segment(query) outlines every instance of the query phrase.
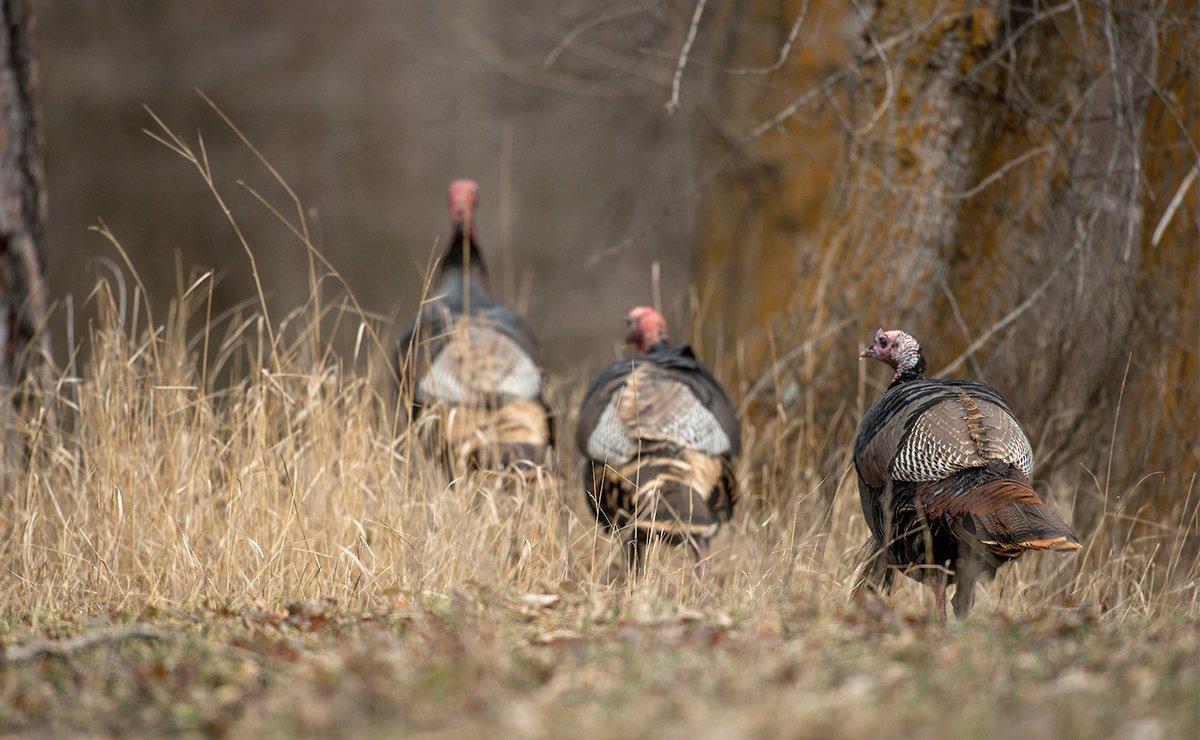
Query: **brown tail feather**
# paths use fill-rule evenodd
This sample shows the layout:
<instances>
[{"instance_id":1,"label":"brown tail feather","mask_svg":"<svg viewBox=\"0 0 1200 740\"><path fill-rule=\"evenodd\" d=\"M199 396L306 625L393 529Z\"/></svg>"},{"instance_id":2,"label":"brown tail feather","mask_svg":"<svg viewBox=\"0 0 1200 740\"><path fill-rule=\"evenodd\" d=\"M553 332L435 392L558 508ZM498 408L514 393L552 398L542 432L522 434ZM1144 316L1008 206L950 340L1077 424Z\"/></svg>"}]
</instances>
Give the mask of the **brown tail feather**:
<instances>
[{"instance_id":1,"label":"brown tail feather","mask_svg":"<svg viewBox=\"0 0 1200 740\"><path fill-rule=\"evenodd\" d=\"M1006 506L1019 506L1023 505L1044 507L1045 503L1040 499L1027 481L1013 476L990 480L976 485L960 495L932 497L926 510L930 516L957 516L995 511Z\"/></svg>"},{"instance_id":2,"label":"brown tail feather","mask_svg":"<svg viewBox=\"0 0 1200 740\"><path fill-rule=\"evenodd\" d=\"M517 399L495 408L441 404L435 407L437 422L429 424L425 429L425 435L431 446L444 449L453 467L468 469L475 468L500 470L511 466L528 464L539 465L546 463L549 444L549 426L545 408L535 399Z\"/></svg>"},{"instance_id":3,"label":"brown tail feather","mask_svg":"<svg viewBox=\"0 0 1200 740\"><path fill-rule=\"evenodd\" d=\"M648 443L639 456L617 469L605 466L602 493L596 500L597 511L615 528L630 526L644 533L675 538L686 537L708 538L714 536L721 523L729 520L736 494L736 484L729 460L707 456L692 450L681 450L673 446Z\"/></svg>"},{"instance_id":4,"label":"brown tail feather","mask_svg":"<svg viewBox=\"0 0 1200 740\"><path fill-rule=\"evenodd\" d=\"M1013 555L1025 550L1044 550L1071 551L1080 549L1079 540L1071 528L1051 507L1041 500L1026 480L1015 476L982 483L960 496L952 498L939 508L942 515L968 517L975 526L975 535L998 554Z\"/></svg>"}]
</instances>

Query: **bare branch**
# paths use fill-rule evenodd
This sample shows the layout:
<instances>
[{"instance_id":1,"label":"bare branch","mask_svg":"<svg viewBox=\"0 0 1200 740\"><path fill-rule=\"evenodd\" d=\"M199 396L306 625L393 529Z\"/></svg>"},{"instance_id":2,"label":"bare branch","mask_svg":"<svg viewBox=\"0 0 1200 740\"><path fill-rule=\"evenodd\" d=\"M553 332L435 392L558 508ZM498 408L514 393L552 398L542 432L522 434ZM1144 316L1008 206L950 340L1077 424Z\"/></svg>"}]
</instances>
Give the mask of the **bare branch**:
<instances>
[{"instance_id":1,"label":"bare branch","mask_svg":"<svg viewBox=\"0 0 1200 740\"><path fill-rule=\"evenodd\" d=\"M795 98L790 103L769 119L765 120L749 132L740 142L740 147L751 143L770 131L778 127L788 120L798 111L814 99L819 93L848 76L853 69L849 67L844 67L836 72L830 74Z\"/></svg>"},{"instance_id":2,"label":"bare branch","mask_svg":"<svg viewBox=\"0 0 1200 740\"><path fill-rule=\"evenodd\" d=\"M801 93L777 113L754 128L739 143L743 147L784 123L810 102L819 93L871 64L871 60L864 60L853 65L845 66L825 76L820 82ZM918 27L897 34L873 46L878 59L886 59L885 54L904 43L920 37L935 26L935 21L949 22L958 18L963 14L950 14L937 16Z\"/></svg>"},{"instance_id":3,"label":"bare branch","mask_svg":"<svg viewBox=\"0 0 1200 740\"><path fill-rule=\"evenodd\" d=\"M834 334L852 323L852 319L846 318L828 327L818 335L810 338L788 351L761 374L745 395L739 407L739 414L745 414L751 403L775 378L776 373L782 369L790 361L813 345Z\"/></svg>"},{"instance_id":4,"label":"bare branch","mask_svg":"<svg viewBox=\"0 0 1200 740\"><path fill-rule=\"evenodd\" d=\"M661 4L661 0L611 12L580 23L564 36L562 40L549 52L543 61L541 65L545 68L553 66L564 51L580 36L588 31L605 24L635 16L653 9Z\"/></svg>"},{"instance_id":5,"label":"bare branch","mask_svg":"<svg viewBox=\"0 0 1200 740\"><path fill-rule=\"evenodd\" d=\"M672 84L671 96L666 105L666 109L669 115L673 115L679 106L680 90L683 73L688 61L688 57L696 36L699 24L708 0L697 0L690 26L681 51Z\"/></svg>"},{"instance_id":6,"label":"bare branch","mask_svg":"<svg viewBox=\"0 0 1200 740\"><path fill-rule=\"evenodd\" d=\"M1024 301L990 327L973 342L956 358L932 376L941 377L958 369L965 361L986 344L994 335L1014 322L1044 294L1060 271L1067 262L1062 261Z\"/></svg>"},{"instance_id":7,"label":"bare branch","mask_svg":"<svg viewBox=\"0 0 1200 740\"><path fill-rule=\"evenodd\" d=\"M881 63L885 78L886 87L884 97L867 123L855 131L856 138L864 136L874 128L890 106L894 97L895 87L893 72L885 51L880 45L871 29L867 16L863 11L858 3L852 0L852 6L863 22L866 29L866 34L874 52Z\"/></svg>"},{"instance_id":8,"label":"bare branch","mask_svg":"<svg viewBox=\"0 0 1200 740\"><path fill-rule=\"evenodd\" d=\"M1157 247L1185 196L1200 171L1200 163L1196 163L1189 171L1183 179L1154 231L1151 241L1151 247Z\"/></svg>"},{"instance_id":9,"label":"bare branch","mask_svg":"<svg viewBox=\"0 0 1200 740\"><path fill-rule=\"evenodd\" d=\"M770 74L780 69L784 64L807 16L810 4L809 0L804 0L802 7L791 27L787 38L780 50L776 62L767 67L726 69L725 72L732 75L757 75Z\"/></svg>"},{"instance_id":10,"label":"bare branch","mask_svg":"<svg viewBox=\"0 0 1200 740\"><path fill-rule=\"evenodd\" d=\"M502 49L490 41L468 23L462 22L454 24L462 42L482 60L508 79L525 86L584 97L609 99L625 97L638 92L636 88L624 87L601 82L588 80L539 65L526 65L509 57Z\"/></svg>"}]
</instances>

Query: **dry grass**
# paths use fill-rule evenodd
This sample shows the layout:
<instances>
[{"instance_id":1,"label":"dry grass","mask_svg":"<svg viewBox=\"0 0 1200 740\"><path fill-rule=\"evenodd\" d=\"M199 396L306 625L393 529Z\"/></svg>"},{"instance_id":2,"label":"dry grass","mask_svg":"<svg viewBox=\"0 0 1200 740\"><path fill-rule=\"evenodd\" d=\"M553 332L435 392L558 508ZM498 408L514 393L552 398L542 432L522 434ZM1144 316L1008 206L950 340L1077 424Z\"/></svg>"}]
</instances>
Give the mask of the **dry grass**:
<instances>
[{"instance_id":1,"label":"dry grass","mask_svg":"<svg viewBox=\"0 0 1200 740\"><path fill-rule=\"evenodd\" d=\"M1014 715L1042 730L1087 735L1126 726L1183 732L1195 715L1198 596L1194 523L1167 519L1134 528L1120 509L1109 511L1079 557L1032 556L991 584L968 625L943 628L930 622L924 590L905 584L887 605L848 603L853 552L865 536L852 476L841 475L829 499L793 433L774 437L753 427L741 470L750 494L716 543L711 579L697 583L683 552L656 551L643 583L624 579L619 550L585 516L574 451L560 448L556 468L533 486L482 476L451 482L415 443L415 430L398 428L388 372L373 358L354 368L332 360L313 361L311 332L279 326L280 348L271 353L261 319L252 314L189 333L187 316L207 316L202 283L175 310L156 340L129 328L106 284L97 290L102 316L87 338L87 359L13 427L30 460L7 456L0 546L3 641L10 643L87 631L111 622L148 621L166 630L154 642L91 647L74 656L43 658L2 669L0 728L98 731L199 728L213 730L488 729L533 735L579 725L612 734L645 734L662 725L703 730L862 734L905 726L977 732L1011 731ZM559 408L573 408L578 388L556 393ZM243 379L218 389L211 379L232 373Z\"/></svg>"},{"instance_id":2,"label":"dry grass","mask_svg":"<svg viewBox=\"0 0 1200 740\"><path fill-rule=\"evenodd\" d=\"M749 426L740 475L747 488L736 518L717 543L713 580L694 583L686 559L664 550L647 580L633 588L608 573L620 560L610 542L587 519L578 482L580 462L566 440L541 481L530 485L486 474L452 482L417 443L417 427L401 428L385 358L370 357L357 369L331 359L311 361L311 334L293 325L277 330L282 346L271 352L263 319L253 313L189 334L187 317L207 315L201 286L173 307L172 317L155 339L121 325L120 305L103 282L95 293L104 310L87 340L89 359L14 424L15 442L26 449L29 462L9 454L6 469L3 602L35 626L63 615L148 608L175 610L208 603L237 610L251 603L330 597L351 608L374 609L402 594L417 597L474 584L515 592L566 587L617 599L714 603L762 613L802 602L844 600L854 552L865 536L852 473L846 465L827 481L803 462L818 455L786 428ZM1099 607L1117 619L1200 615L1196 577L1195 509L1185 491L1173 516L1191 512L1192 519L1136 520L1118 507L1110 509L1078 557L1029 557L988 589L993 601L1013 615L1060 605ZM554 393L559 409L574 409L579 388ZM231 373L243 379L218 388L212 379ZM569 433L575 419L567 412L560 421Z\"/></svg>"},{"instance_id":3,"label":"dry grass","mask_svg":"<svg viewBox=\"0 0 1200 740\"><path fill-rule=\"evenodd\" d=\"M583 729L610 735L765 733L809 736L893 734L930 728L977 734L1184 734L1195 729L1200 604L1194 490L1181 491L1174 508L1151 520L1108 505L1078 557L1031 556L986 588L966 625L943 627L930 620L927 593L905 583L888 603L849 603L852 557L865 536L845 443L819 438L814 420L777 415L747 422L743 502L714 545L710 578L697 582L684 552L654 551L642 582L625 579L619 550L584 514L577 457L566 432L552 469L532 485L481 475L451 482L423 451L398 411L383 324L344 301L313 301L275 323L258 310L213 317L210 274L187 282L162 322L147 317L141 293L102 281L89 299L98 312L58 379L11 419L0 504L0 641L10 646L0 666L0 731L116 732L197 729L215 732L499 731L531 735ZM65 655L22 658L21 644L140 620L159 627L136 641L102 639ZM552 396L569 433L581 388L556 387ZM220 200L205 159L167 132L168 143L199 169ZM1067 491L1049 491L1049 498L1067 509ZM291 224L292 234L308 245L303 222Z\"/></svg>"}]
</instances>

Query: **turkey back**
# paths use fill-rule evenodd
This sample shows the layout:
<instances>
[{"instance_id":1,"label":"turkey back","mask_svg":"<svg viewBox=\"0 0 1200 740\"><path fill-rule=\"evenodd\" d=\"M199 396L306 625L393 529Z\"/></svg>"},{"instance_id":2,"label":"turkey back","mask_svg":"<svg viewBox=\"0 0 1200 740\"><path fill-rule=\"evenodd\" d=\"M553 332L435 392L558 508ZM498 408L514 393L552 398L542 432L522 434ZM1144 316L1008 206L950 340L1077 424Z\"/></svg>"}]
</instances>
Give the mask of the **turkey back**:
<instances>
[{"instance_id":1,"label":"turkey back","mask_svg":"<svg viewBox=\"0 0 1200 740\"><path fill-rule=\"evenodd\" d=\"M614 532L628 526L641 538L660 537L677 542L687 538L709 539L731 515L737 491L731 462L740 449L740 431L732 405L717 380L697 361L689 346L681 345L618 361L606 368L592 384L585 395L576 432L576 443L589 461L583 475L589 505L603 525Z\"/></svg>"}]
</instances>

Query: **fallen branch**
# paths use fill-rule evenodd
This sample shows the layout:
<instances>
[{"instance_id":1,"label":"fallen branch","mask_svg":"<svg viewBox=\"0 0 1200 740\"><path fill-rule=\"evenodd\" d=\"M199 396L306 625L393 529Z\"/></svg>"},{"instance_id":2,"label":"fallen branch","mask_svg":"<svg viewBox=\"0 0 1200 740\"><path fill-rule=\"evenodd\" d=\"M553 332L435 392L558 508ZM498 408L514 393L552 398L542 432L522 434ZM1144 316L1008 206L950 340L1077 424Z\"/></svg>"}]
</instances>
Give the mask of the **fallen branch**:
<instances>
[{"instance_id":1,"label":"fallen branch","mask_svg":"<svg viewBox=\"0 0 1200 740\"><path fill-rule=\"evenodd\" d=\"M144 641L162 641L171 639L171 634L142 622L128 625L94 629L72 637L59 640L37 641L25 644L5 647L0 657L0 666L30 662L43 657L68 657L75 653L103 645L116 644L133 640Z\"/></svg>"}]
</instances>

